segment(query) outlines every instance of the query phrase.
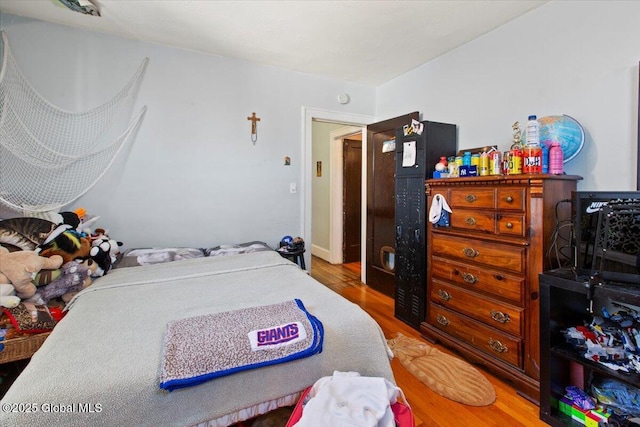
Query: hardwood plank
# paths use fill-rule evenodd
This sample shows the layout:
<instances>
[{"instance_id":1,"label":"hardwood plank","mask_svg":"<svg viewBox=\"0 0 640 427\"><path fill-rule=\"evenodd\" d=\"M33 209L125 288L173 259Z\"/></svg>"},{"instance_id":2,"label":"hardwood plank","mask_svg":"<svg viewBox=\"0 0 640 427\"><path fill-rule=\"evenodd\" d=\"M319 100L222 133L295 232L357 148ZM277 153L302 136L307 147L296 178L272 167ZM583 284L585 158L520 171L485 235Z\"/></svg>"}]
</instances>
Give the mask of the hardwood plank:
<instances>
[{"instance_id":1,"label":"hardwood plank","mask_svg":"<svg viewBox=\"0 0 640 427\"><path fill-rule=\"evenodd\" d=\"M427 427L492 426L501 427L510 426L546 426L547 424L539 420L539 407L517 394L514 388L477 365L475 367L484 374L495 387L497 398L493 404L485 407L474 407L458 403L437 394L420 382L403 367L398 360L394 359L391 364L397 384L403 391L412 409L417 427ZM419 332L400 320L394 317L394 300L360 282L359 264L333 265L317 257L312 257L311 276L350 301L359 305L377 321L387 338L391 338L399 332L410 337L421 339ZM437 344L434 347L450 354L456 354L450 350Z\"/></svg>"}]
</instances>

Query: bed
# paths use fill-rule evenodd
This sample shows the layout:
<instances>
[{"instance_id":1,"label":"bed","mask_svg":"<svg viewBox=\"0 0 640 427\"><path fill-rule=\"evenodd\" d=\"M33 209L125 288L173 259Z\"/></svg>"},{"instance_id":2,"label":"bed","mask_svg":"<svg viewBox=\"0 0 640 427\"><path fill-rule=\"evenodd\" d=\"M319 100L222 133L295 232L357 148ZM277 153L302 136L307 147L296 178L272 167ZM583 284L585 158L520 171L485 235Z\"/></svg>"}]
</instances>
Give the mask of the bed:
<instances>
[{"instance_id":1,"label":"bed","mask_svg":"<svg viewBox=\"0 0 640 427\"><path fill-rule=\"evenodd\" d=\"M114 269L76 296L70 303L68 314L55 328L1 401L0 425L97 426L227 426L283 406L294 405L301 392L321 377L330 375L335 371L358 371L361 375L383 377L394 382L389 360L390 353L381 329L367 313L312 278L295 264L283 258L274 251L260 251L230 256L195 258L157 264ZM224 376L201 384L169 392L158 387L164 334L169 320L277 303L298 297L310 312L320 320L324 327L323 351L310 357Z\"/></svg>"}]
</instances>

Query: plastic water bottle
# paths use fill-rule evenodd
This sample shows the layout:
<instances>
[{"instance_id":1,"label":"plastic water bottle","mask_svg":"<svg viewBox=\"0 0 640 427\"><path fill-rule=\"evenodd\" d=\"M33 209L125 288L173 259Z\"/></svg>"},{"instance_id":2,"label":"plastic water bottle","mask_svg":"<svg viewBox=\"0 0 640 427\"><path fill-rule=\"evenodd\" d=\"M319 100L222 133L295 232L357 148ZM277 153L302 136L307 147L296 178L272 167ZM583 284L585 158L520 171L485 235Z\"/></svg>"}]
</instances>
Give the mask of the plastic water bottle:
<instances>
[{"instance_id":1,"label":"plastic water bottle","mask_svg":"<svg viewBox=\"0 0 640 427\"><path fill-rule=\"evenodd\" d=\"M527 146L540 146L539 133L539 124L537 120L537 115L529 115L527 124L526 143Z\"/></svg>"},{"instance_id":2,"label":"plastic water bottle","mask_svg":"<svg viewBox=\"0 0 640 427\"><path fill-rule=\"evenodd\" d=\"M549 174L563 174L563 151L561 146L559 142L552 142L549 151Z\"/></svg>"},{"instance_id":3,"label":"plastic water bottle","mask_svg":"<svg viewBox=\"0 0 640 427\"><path fill-rule=\"evenodd\" d=\"M542 144L542 173L545 174L549 173L549 149L547 145L546 144Z\"/></svg>"}]
</instances>

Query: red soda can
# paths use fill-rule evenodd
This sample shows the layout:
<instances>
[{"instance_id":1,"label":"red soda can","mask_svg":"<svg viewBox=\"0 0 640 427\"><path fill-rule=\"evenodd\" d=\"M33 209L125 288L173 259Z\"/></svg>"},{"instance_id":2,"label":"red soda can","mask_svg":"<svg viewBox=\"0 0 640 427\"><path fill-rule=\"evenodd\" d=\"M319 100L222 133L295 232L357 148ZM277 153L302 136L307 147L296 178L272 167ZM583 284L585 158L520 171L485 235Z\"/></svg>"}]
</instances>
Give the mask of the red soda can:
<instances>
[{"instance_id":1,"label":"red soda can","mask_svg":"<svg viewBox=\"0 0 640 427\"><path fill-rule=\"evenodd\" d=\"M523 148L523 173L527 173L534 174L542 173L542 148L539 146L531 146Z\"/></svg>"}]
</instances>

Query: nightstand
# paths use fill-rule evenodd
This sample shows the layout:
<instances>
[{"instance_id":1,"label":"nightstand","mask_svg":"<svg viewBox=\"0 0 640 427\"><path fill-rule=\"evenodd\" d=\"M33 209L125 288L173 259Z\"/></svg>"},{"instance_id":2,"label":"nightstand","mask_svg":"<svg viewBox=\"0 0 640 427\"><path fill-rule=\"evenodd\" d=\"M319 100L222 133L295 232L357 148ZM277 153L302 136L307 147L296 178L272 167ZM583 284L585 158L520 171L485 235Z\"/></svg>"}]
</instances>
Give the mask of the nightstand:
<instances>
[{"instance_id":1,"label":"nightstand","mask_svg":"<svg viewBox=\"0 0 640 427\"><path fill-rule=\"evenodd\" d=\"M289 249L286 247L280 247L277 251L281 256L288 259L293 262L297 264L304 270L306 269L304 258L305 248L299 249Z\"/></svg>"}]
</instances>

